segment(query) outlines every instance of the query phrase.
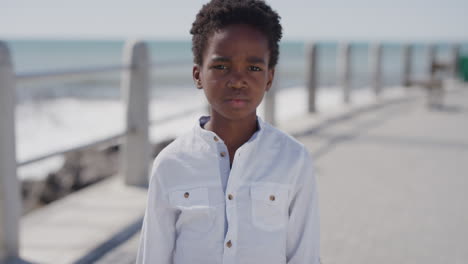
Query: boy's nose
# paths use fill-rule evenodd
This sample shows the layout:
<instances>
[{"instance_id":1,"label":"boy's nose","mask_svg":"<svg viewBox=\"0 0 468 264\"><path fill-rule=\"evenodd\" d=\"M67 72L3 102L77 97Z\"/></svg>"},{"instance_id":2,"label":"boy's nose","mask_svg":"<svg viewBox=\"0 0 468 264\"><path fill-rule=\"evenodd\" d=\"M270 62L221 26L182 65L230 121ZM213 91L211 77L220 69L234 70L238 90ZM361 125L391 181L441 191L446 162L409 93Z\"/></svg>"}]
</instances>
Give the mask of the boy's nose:
<instances>
[{"instance_id":1,"label":"boy's nose","mask_svg":"<svg viewBox=\"0 0 468 264\"><path fill-rule=\"evenodd\" d=\"M228 87L231 88L237 89L244 88L248 85L247 84L244 77L242 73L238 71L234 72L233 72L230 77L228 83Z\"/></svg>"}]
</instances>

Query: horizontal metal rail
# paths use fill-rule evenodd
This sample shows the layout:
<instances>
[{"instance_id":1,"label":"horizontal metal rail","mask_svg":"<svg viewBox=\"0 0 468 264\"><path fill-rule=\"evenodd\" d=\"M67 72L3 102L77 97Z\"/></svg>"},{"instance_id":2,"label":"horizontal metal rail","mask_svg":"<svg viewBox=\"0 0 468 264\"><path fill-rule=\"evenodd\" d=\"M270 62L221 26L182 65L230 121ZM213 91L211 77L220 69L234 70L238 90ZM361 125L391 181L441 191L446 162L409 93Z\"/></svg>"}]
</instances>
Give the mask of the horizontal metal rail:
<instances>
[{"instance_id":1,"label":"horizontal metal rail","mask_svg":"<svg viewBox=\"0 0 468 264\"><path fill-rule=\"evenodd\" d=\"M38 72L30 72L20 73L16 74L16 79L20 81L26 81L41 79L45 79L61 77L79 76L83 75L87 75L112 72L130 69L130 65L111 65L109 66L103 66L82 68L70 69L50 71Z\"/></svg>"},{"instance_id":2,"label":"horizontal metal rail","mask_svg":"<svg viewBox=\"0 0 468 264\"><path fill-rule=\"evenodd\" d=\"M74 147L68 148L66 149L45 154L17 163L17 167L23 166L40 161L56 156L61 155L72 152L77 151L83 150L91 147L99 145L108 144L121 138L125 136L127 132L122 132L112 136L94 141L81 145Z\"/></svg>"},{"instance_id":3,"label":"horizontal metal rail","mask_svg":"<svg viewBox=\"0 0 468 264\"><path fill-rule=\"evenodd\" d=\"M129 65L107 65L105 66L100 66L80 68L73 68L61 70L56 70L33 72L24 72L16 74L16 80L21 81L28 81L42 79L59 78L75 76L81 76L97 74L104 73L115 72L124 70L128 70L132 67ZM174 60L176 61L154 62L149 65L151 68L162 67L166 67L177 66L185 64L189 64L191 62L184 60Z\"/></svg>"},{"instance_id":4,"label":"horizontal metal rail","mask_svg":"<svg viewBox=\"0 0 468 264\"><path fill-rule=\"evenodd\" d=\"M156 67L167 67L178 66L186 64L191 64L192 62L193 61L183 60L172 60L168 61L161 61L153 62L151 63L151 67L155 68Z\"/></svg>"},{"instance_id":5,"label":"horizontal metal rail","mask_svg":"<svg viewBox=\"0 0 468 264\"><path fill-rule=\"evenodd\" d=\"M160 119L151 120L150 122L150 126L157 125L155 124L160 124L173 120L183 117L194 112L195 111L199 111L207 108L203 107L194 107L189 109L188 109L179 113L176 113L165 117Z\"/></svg>"},{"instance_id":6,"label":"horizontal metal rail","mask_svg":"<svg viewBox=\"0 0 468 264\"><path fill-rule=\"evenodd\" d=\"M17 163L18 167L27 165L50 158L56 156L61 155L72 152L77 151L83 150L88 148L100 145L109 144L113 142L118 140L126 135L126 132L122 132L117 134L101 139L87 143L81 145L60 150L40 155L36 157L28 159L24 161ZM167 116L163 118L150 121L150 126L163 123L180 118L194 112L194 111L198 111L203 110L203 107L196 107L171 115Z\"/></svg>"},{"instance_id":7,"label":"horizontal metal rail","mask_svg":"<svg viewBox=\"0 0 468 264\"><path fill-rule=\"evenodd\" d=\"M131 69L131 65L109 65L105 66L91 67L59 70L53 71L31 72L19 73L15 75L17 81L28 81L42 79L47 79L68 77L75 76L81 76L127 70ZM24 166L56 156L89 148L94 146L106 144L113 142L125 136L127 132L126 131L108 137L73 147L40 155L17 163L17 167ZM194 111L200 110L203 108L197 107L178 113L156 120L150 121L150 126L152 125L159 124L170 121L174 119L182 117ZM150 67L170 67L190 63L187 61L177 60L179 61L154 62L150 64Z\"/></svg>"}]
</instances>

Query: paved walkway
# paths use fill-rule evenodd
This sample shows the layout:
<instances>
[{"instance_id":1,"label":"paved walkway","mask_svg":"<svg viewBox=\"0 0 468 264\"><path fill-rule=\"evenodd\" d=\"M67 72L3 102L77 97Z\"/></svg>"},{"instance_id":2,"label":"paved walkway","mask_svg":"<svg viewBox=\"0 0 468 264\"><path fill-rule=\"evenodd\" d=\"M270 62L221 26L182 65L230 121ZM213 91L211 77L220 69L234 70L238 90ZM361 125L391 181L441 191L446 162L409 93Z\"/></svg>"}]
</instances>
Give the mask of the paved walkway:
<instances>
[{"instance_id":1,"label":"paved walkway","mask_svg":"<svg viewBox=\"0 0 468 264\"><path fill-rule=\"evenodd\" d=\"M146 202L146 189L124 185L121 177L115 176L111 178L72 194L41 209L24 216L21 220L20 254L27 263L54 264L77 263L75 264L93 263L102 258L104 254L114 249L123 243L127 244L130 237L140 230L144 210ZM125 263L123 262L108 262L112 263Z\"/></svg>"},{"instance_id":2,"label":"paved walkway","mask_svg":"<svg viewBox=\"0 0 468 264\"><path fill-rule=\"evenodd\" d=\"M444 107L428 110L425 99L418 96L408 100L387 100L379 104L349 109L338 115L317 117L306 116L283 125L288 131L296 135L298 139L306 145L314 156L320 195L322 246L321 254L323 264L342 263L348 264L441 263L468 263L468 89L451 92L446 95ZM112 243L104 244L114 249L106 253L104 246L87 256L101 264L114 263L134 263L139 233L126 232L135 235L115 248ZM132 210L134 216L126 221L132 223L141 216L137 213L142 210L141 205ZM130 190L137 204L142 200L141 191Z\"/></svg>"},{"instance_id":3,"label":"paved walkway","mask_svg":"<svg viewBox=\"0 0 468 264\"><path fill-rule=\"evenodd\" d=\"M446 263L468 263L468 89L447 94L444 106L438 109L428 110L425 101L420 99L388 105L379 109L374 109L318 129L313 129L313 133L304 133L299 138L314 154L318 179L321 211L322 259L323 264L345 263L349 264L376 263L380 264L409 263L439 264Z\"/></svg>"}]
</instances>

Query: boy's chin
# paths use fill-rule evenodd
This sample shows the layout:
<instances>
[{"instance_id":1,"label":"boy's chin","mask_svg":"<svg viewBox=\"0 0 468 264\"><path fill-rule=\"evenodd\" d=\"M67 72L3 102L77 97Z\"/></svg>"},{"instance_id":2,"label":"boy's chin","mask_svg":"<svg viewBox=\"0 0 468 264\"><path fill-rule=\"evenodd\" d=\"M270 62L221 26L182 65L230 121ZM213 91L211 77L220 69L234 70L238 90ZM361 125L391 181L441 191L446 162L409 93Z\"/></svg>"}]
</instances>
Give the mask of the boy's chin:
<instances>
[{"instance_id":1,"label":"boy's chin","mask_svg":"<svg viewBox=\"0 0 468 264\"><path fill-rule=\"evenodd\" d=\"M225 119L232 121L240 121L247 120L251 118L256 118L256 111L224 111L222 112L212 112L212 116L216 116L217 115L221 116Z\"/></svg>"}]
</instances>

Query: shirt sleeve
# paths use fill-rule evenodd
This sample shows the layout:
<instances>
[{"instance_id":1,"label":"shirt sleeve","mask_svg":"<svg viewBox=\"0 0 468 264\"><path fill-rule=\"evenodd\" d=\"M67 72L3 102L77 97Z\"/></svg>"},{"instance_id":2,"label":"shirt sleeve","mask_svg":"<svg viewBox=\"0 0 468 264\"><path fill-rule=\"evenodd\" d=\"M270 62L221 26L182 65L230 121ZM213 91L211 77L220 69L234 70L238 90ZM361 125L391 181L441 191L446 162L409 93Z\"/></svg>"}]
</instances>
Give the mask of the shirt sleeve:
<instances>
[{"instance_id":1,"label":"shirt sleeve","mask_svg":"<svg viewBox=\"0 0 468 264\"><path fill-rule=\"evenodd\" d=\"M320 245L320 237L318 199L316 180L313 171L312 161L309 152L304 149L302 156L302 164L299 166L298 188L292 199L289 210L289 218L287 240L287 264L319 264L320 260L319 256L320 252L319 243Z\"/></svg>"},{"instance_id":2,"label":"shirt sleeve","mask_svg":"<svg viewBox=\"0 0 468 264\"><path fill-rule=\"evenodd\" d=\"M136 264L148 264L152 263L165 264L173 264L173 254L175 242L175 234L176 210L171 207L164 193L164 189L161 183L160 175L162 172L158 162L154 162L149 185L147 204L141 232L140 242L138 250Z\"/></svg>"}]
</instances>

